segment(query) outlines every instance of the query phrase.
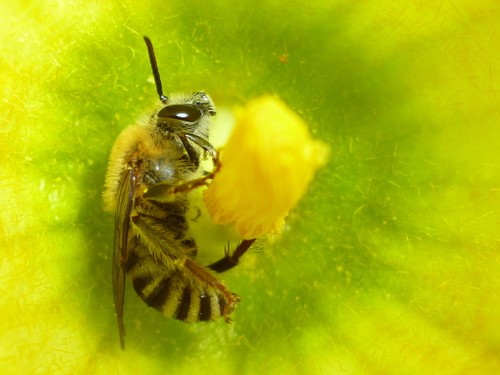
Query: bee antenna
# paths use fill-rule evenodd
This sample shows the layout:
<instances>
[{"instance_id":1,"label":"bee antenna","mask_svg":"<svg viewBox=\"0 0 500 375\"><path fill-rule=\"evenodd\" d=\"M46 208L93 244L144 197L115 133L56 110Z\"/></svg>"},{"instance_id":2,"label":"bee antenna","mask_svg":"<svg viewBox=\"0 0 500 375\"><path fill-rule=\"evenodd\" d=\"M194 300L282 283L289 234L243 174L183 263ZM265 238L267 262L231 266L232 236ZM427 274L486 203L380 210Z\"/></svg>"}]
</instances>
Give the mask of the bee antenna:
<instances>
[{"instance_id":1,"label":"bee antenna","mask_svg":"<svg viewBox=\"0 0 500 375\"><path fill-rule=\"evenodd\" d=\"M144 36L144 40L146 44L148 51L151 66L153 74L158 95L160 100L165 104L169 98L163 94L162 85L157 62L153 46L151 41L148 36Z\"/></svg>"}]
</instances>

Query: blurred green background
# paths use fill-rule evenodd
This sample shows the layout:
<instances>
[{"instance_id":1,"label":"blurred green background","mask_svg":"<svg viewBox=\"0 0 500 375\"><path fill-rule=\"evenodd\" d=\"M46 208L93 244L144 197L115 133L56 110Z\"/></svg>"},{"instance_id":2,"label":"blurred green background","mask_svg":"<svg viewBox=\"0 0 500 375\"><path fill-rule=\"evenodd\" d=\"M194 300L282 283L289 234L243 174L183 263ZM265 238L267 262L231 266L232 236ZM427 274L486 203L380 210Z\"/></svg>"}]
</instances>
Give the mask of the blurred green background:
<instances>
[{"instance_id":1,"label":"blurred green background","mask_svg":"<svg viewBox=\"0 0 500 375\"><path fill-rule=\"evenodd\" d=\"M500 265L499 261L500 189L500 52L500 5L496 0L452 1L244 1L12 1L0 0L0 144L2 156L0 163L0 373L33 374L199 374L491 374L500 372ZM155 45L166 92L204 90L212 95L218 109L229 109L261 94L276 93L308 122L315 137L331 144L330 164L318 173L307 195L290 216L285 233L274 242L265 242L238 267L223 277L228 286L244 298L233 316L234 324L186 324L162 317L129 292L126 304L127 351L120 351L113 310L110 277L114 219L102 211L101 194L108 155L117 133L153 108L157 100L142 35L150 36Z\"/></svg>"}]
</instances>

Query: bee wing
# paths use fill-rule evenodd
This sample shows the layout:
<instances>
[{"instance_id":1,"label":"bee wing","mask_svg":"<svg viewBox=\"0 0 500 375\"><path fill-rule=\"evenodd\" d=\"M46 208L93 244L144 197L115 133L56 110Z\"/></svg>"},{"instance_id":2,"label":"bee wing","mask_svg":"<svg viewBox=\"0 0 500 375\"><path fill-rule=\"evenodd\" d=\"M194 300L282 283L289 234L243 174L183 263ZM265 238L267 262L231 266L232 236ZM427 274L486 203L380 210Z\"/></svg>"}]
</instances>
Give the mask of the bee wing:
<instances>
[{"instance_id":1,"label":"bee wing","mask_svg":"<svg viewBox=\"0 0 500 375\"><path fill-rule=\"evenodd\" d=\"M117 199L117 205L115 217L115 234L113 258L112 273L112 279L115 309L119 331L121 346L123 350L125 346L124 336L125 338L125 329L123 321L123 314L125 287L126 272L124 266L126 260L128 255L128 237L130 226L130 217L132 210L136 187L136 176L133 170L126 170L123 177L120 182Z\"/></svg>"}]
</instances>

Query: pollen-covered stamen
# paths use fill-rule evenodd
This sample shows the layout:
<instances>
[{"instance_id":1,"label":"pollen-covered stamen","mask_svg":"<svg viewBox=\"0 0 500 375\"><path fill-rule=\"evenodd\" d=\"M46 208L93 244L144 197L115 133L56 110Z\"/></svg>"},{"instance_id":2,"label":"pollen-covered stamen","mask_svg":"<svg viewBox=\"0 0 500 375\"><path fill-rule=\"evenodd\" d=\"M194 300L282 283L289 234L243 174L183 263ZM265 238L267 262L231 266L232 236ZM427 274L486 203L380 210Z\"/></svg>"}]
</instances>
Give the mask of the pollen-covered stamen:
<instances>
[{"instance_id":1,"label":"pollen-covered stamen","mask_svg":"<svg viewBox=\"0 0 500 375\"><path fill-rule=\"evenodd\" d=\"M284 219L304 194L316 170L326 162L328 148L324 143L313 140L303 120L280 100L274 97L268 96L251 101L239 114L238 119L232 134L222 153L222 167L204 193L204 200L213 220L218 224L233 224L241 237L251 239L267 233L280 233Z\"/></svg>"}]
</instances>

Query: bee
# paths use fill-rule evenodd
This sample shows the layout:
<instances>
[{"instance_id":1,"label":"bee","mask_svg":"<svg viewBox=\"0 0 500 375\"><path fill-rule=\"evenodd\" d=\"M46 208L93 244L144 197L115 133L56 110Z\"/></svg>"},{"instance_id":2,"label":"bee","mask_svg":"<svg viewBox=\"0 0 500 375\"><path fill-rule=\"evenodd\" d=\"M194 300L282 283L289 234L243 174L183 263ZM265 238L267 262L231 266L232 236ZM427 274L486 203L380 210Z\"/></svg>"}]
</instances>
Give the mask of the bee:
<instances>
[{"instance_id":1,"label":"bee","mask_svg":"<svg viewBox=\"0 0 500 375\"><path fill-rule=\"evenodd\" d=\"M208 139L210 120L216 113L212 99L204 92L164 96L153 45L148 37L144 37L160 103L148 120L128 127L118 136L111 153L105 182L104 201L107 210L115 213L115 234L112 263L112 286L121 347L125 349L124 298L127 273L135 291L144 302L168 317L188 322L225 320L227 322L240 298L220 282L214 274L226 271L237 265L241 256L250 248L255 239L242 240L231 254L227 249L221 259L207 266L202 266L196 262L197 247L195 239L190 235L187 214L190 206L189 194L192 190L209 184L220 167L218 153ZM201 161L205 159L211 159L214 168L209 172L202 172Z\"/></svg>"}]
</instances>

